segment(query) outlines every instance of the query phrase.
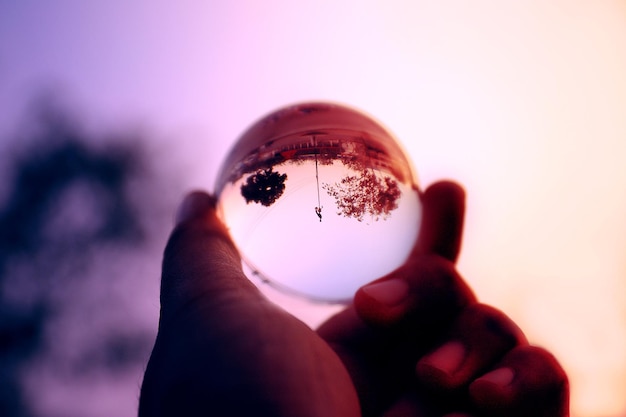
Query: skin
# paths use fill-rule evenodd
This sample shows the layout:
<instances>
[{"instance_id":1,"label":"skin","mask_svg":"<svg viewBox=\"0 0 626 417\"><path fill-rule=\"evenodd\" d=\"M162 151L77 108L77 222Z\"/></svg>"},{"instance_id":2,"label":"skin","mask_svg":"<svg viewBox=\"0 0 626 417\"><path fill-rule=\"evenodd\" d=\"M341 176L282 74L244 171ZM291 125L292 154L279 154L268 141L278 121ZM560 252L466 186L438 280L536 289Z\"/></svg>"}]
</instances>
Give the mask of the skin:
<instances>
[{"instance_id":1,"label":"skin","mask_svg":"<svg viewBox=\"0 0 626 417\"><path fill-rule=\"evenodd\" d=\"M161 313L158 335L146 370L140 398L139 416L285 416L484 417L515 416L568 417L568 379L556 359L546 350L529 345L521 330L501 311L480 303L454 267L461 244L465 195L461 187L451 182L439 182L423 192L423 216L420 237L404 266L358 290L350 306L330 319L315 331L266 300L242 273L240 258L223 224L216 218L214 197L201 192L191 193L184 201L164 255L161 289Z\"/></svg>"}]
</instances>

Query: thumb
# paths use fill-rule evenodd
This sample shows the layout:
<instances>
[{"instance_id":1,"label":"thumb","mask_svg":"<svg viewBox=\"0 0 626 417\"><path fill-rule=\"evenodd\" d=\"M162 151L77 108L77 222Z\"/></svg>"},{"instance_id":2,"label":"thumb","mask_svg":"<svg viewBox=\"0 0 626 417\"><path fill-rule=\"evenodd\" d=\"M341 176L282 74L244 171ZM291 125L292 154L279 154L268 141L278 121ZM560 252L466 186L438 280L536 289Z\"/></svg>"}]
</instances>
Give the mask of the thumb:
<instances>
[{"instance_id":1,"label":"thumb","mask_svg":"<svg viewBox=\"0 0 626 417\"><path fill-rule=\"evenodd\" d=\"M165 250L162 269L161 290L161 321L166 320L177 314L183 309L200 303L206 306L215 303L231 302L240 298L246 300L263 298L260 292L244 275L239 254L225 226L216 215L216 198L204 192L196 191L187 195L179 208L176 220L176 226L170 237Z\"/></svg>"}]
</instances>

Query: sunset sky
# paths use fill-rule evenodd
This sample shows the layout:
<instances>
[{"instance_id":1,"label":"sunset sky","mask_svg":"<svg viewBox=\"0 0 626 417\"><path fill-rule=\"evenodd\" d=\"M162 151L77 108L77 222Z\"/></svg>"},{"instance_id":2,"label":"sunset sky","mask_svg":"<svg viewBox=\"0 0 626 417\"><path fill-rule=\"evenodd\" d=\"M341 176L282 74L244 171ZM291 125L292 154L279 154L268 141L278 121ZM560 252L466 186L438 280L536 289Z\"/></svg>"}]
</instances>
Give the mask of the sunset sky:
<instances>
[{"instance_id":1,"label":"sunset sky","mask_svg":"<svg viewBox=\"0 0 626 417\"><path fill-rule=\"evenodd\" d=\"M626 125L626 2L622 0L434 1L413 0L233 1L152 0L89 2L78 0L0 0L0 138L17 128L31 99L43 90L55 91L93 129L123 126L151 131L165 166L182 166L180 195L192 188L212 189L220 163L239 134L262 115L286 104L308 100L329 100L348 104L375 116L395 133L411 156L422 186L447 177L464 184L468 194L467 226L459 268L481 300L501 308L520 324L532 342L553 350L571 376L573 417L626 417ZM321 317L300 306L297 314L313 325ZM144 312L156 327L157 306ZM0 143L0 152L6 152L8 144Z\"/></svg>"}]
</instances>

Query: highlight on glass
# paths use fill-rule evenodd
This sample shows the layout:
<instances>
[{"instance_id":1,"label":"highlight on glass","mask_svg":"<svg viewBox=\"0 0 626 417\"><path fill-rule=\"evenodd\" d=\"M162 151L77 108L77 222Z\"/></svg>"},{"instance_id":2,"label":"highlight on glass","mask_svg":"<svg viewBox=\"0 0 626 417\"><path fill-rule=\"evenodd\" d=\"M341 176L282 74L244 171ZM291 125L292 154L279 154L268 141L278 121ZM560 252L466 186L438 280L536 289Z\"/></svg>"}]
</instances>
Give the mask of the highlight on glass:
<instances>
[{"instance_id":1,"label":"highlight on glass","mask_svg":"<svg viewBox=\"0 0 626 417\"><path fill-rule=\"evenodd\" d=\"M218 198L218 211L240 252L249 278L260 280L282 291L320 302L340 303L349 301L359 287L392 271L403 263L417 238L421 216L419 190L411 164L402 148L390 132L372 118L357 110L333 103L314 102L298 104L279 109L262 118L246 130L228 154L219 172L215 191Z\"/></svg>"}]
</instances>

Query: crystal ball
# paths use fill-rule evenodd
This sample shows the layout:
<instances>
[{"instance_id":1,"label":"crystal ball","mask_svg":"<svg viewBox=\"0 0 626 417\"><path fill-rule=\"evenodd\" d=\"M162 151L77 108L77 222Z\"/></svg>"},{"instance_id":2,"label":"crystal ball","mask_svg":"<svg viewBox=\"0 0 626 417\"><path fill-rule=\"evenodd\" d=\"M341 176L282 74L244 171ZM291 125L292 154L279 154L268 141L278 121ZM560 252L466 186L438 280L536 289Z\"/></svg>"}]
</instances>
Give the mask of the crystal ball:
<instances>
[{"instance_id":1,"label":"crystal ball","mask_svg":"<svg viewBox=\"0 0 626 417\"><path fill-rule=\"evenodd\" d=\"M218 200L218 211L240 253L249 278L266 283L282 291L315 301L335 303L348 302L359 287L394 270L405 261L417 238L421 216L421 205L417 183L410 161L393 135L377 121L361 112L346 106L332 103L313 102L293 105L279 109L262 118L247 129L231 149L220 169L215 189Z\"/></svg>"}]
</instances>

